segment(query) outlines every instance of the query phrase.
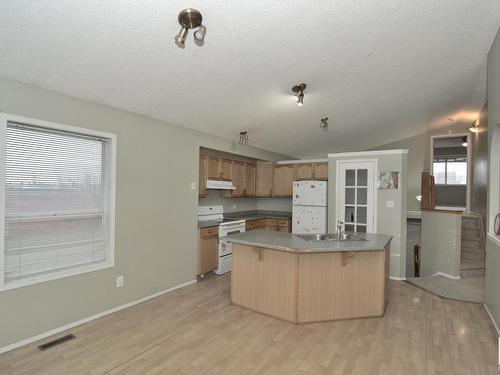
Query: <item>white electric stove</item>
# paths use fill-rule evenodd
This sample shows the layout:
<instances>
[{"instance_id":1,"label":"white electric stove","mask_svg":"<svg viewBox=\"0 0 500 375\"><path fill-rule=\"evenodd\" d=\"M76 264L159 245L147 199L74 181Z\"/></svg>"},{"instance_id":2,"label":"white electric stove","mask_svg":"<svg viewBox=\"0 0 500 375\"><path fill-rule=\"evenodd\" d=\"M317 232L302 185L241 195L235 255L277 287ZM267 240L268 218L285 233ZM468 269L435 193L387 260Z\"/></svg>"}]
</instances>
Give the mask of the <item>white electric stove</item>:
<instances>
[{"instance_id":1,"label":"white electric stove","mask_svg":"<svg viewBox=\"0 0 500 375\"><path fill-rule=\"evenodd\" d=\"M231 234L245 232L245 220L224 220L223 213L223 206L198 206L198 222L211 222L218 223L219 225L218 235L219 239L218 249L219 255L218 268L214 271L218 276L231 271L232 259L232 244L227 240L227 236Z\"/></svg>"}]
</instances>

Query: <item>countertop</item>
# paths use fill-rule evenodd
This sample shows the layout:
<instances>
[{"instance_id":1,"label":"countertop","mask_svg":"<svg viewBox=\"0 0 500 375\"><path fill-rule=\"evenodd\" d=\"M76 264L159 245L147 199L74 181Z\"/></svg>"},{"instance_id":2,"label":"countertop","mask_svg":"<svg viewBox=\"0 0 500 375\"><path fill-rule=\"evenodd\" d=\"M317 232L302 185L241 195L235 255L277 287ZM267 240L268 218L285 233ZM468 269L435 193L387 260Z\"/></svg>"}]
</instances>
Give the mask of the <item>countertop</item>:
<instances>
[{"instance_id":1,"label":"countertop","mask_svg":"<svg viewBox=\"0 0 500 375\"><path fill-rule=\"evenodd\" d=\"M199 229L211 227L219 226L220 222L221 221L214 220L210 220L212 221L204 221L198 222L198 227Z\"/></svg>"},{"instance_id":2,"label":"countertop","mask_svg":"<svg viewBox=\"0 0 500 375\"><path fill-rule=\"evenodd\" d=\"M334 252L367 251L382 251L391 240L393 236L387 235L377 234L355 233L355 235L366 239L368 241L338 241L330 242L326 241L314 242L309 242L304 240L297 236L290 233L259 230L256 230L247 232L235 234L228 236L230 242L237 244L267 248L277 250L299 253Z\"/></svg>"},{"instance_id":3,"label":"countertop","mask_svg":"<svg viewBox=\"0 0 500 375\"><path fill-rule=\"evenodd\" d=\"M292 219L292 212L276 211L241 211L239 212L230 212L224 214L224 219L246 220L248 221L268 218L269 219Z\"/></svg>"}]
</instances>

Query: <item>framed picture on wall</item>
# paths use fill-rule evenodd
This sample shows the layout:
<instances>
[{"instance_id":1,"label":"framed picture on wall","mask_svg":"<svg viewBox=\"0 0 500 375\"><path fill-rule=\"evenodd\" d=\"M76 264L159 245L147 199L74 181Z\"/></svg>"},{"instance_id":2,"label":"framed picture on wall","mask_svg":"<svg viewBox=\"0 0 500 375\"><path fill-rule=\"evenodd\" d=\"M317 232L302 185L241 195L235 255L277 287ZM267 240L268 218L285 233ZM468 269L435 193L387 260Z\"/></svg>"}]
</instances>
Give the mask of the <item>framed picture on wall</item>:
<instances>
[{"instance_id":1,"label":"framed picture on wall","mask_svg":"<svg viewBox=\"0 0 500 375\"><path fill-rule=\"evenodd\" d=\"M395 171L381 171L379 172L378 181L378 189L384 190L397 189L399 188L399 172Z\"/></svg>"}]
</instances>

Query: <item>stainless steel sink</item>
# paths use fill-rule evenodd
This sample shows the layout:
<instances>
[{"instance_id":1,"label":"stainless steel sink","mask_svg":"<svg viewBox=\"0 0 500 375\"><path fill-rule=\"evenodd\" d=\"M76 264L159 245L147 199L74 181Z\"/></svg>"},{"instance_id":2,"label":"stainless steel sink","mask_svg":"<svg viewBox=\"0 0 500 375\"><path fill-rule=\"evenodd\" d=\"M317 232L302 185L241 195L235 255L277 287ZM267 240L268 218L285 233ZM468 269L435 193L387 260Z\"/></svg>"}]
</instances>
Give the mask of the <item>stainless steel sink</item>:
<instances>
[{"instance_id":1,"label":"stainless steel sink","mask_svg":"<svg viewBox=\"0 0 500 375\"><path fill-rule=\"evenodd\" d=\"M343 232L339 235L335 234L315 234L297 235L302 239L308 242L318 242L325 241L329 242L344 241L367 241L367 239L357 236L351 233Z\"/></svg>"}]
</instances>

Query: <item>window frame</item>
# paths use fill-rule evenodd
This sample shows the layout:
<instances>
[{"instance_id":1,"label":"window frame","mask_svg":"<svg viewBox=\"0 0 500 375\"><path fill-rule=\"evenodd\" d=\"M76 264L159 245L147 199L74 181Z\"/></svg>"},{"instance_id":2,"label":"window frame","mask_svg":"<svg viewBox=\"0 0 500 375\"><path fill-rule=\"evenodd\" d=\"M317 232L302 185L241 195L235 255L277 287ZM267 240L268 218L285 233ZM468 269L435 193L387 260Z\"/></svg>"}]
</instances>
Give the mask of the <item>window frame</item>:
<instances>
[{"instance_id":1,"label":"window frame","mask_svg":"<svg viewBox=\"0 0 500 375\"><path fill-rule=\"evenodd\" d=\"M116 178L116 134L90 129L8 114L0 113L0 291L4 291L26 286L64 278L114 267L115 263L115 210ZM98 264L86 265L42 275L37 275L5 284L4 254L5 250L5 174L6 136L7 124L10 122L16 122L48 129L49 130L61 131L86 136L101 138L106 140L104 157L105 199L106 197L104 211L109 220L109 247L106 256L106 261Z\"/></svg>"},{"instance_id":2,"label":"window frame","mask_svg":"<svg viewBox=\"0 0 500 375\"><path fill-rule=\"evenodd\" d=\"M425 163L428 165L432 175L434 174L433 166L434 166L433 159L434 161L434 140L439 138L462 137L466 137L467 141L467 177L465 187L466 187L466 211L469 212L471 205L471 138L469 133L450 133L448 134L434 135L430 136L430 159ZM450 209L443 207L439 207L445 209ZM463 186L465 185L454 185L457 186ZM454 186L452 185L446 185L449 186Z\"/></svg>"}]
</instances>

